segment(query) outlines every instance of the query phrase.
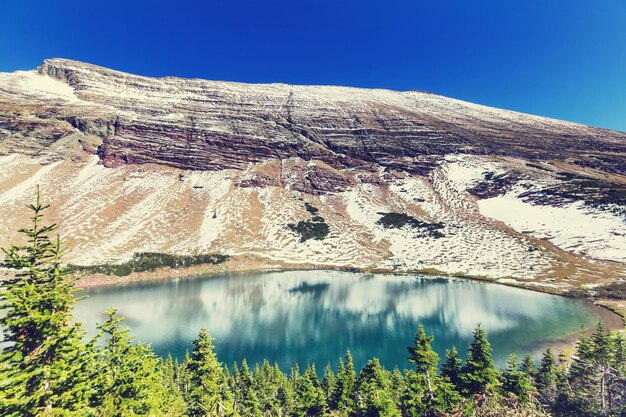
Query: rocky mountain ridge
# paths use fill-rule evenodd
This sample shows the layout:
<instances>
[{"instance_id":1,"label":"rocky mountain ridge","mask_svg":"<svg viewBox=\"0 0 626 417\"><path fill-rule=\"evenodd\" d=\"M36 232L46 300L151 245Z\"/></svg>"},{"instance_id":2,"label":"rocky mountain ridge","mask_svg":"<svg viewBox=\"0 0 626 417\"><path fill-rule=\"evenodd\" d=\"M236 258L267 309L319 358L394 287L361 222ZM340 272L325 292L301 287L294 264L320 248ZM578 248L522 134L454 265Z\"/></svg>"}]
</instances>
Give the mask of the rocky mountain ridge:
<instances>
[{"instance_id":1,"label":"rocky mountain ridge","mask_svg":"<svg viewBox=\"0 0 626 417\"><path fill-rule=\"evenodd\" d=\"M305 160L318 159L337 167L351 167L372 163L425 173L444 155L451 153L499 155L536 160L560 160L609 172L626 173L626 133L616 132L472 104L427 93L339 87L295 86L280 84L244 84L169 77L157 79L131 75L75 61L52 59L37 68L37 72L65 83L72 88L77 99L65 106L56 103L58 115L83 133L91 133L102 138L102 159L106 166L128 163L159 163L183 169L207 169L240 168L249 162L258 162L266 158L300 157ZM95 116L90 106L101 107Z\"/></svg>"},{"instance_id":2,"label":"rocky mountain ridge","mask_svg":"<svg viewBox=\"0 0 626 417\"><path fill-rule=\"evenodd\" d=\"M488 277L563 288L622 279L626 260L626 133L618 132L482 106L427 93L341 87L230 83L193 79L141 77L71 60L51 59L35 70L0 74L0 228L3 244L13 237L21 216L15 208L27 201L35 184L42 184L56 210L55 218L72 239L71 261L87 264L122 261L141 251L187 254L218 252L236 256L253 255L274 263L390 270L426 270ZM303 240L295 224L307 231L327 229L326 235Z\"/></svg>"}]
</instances>

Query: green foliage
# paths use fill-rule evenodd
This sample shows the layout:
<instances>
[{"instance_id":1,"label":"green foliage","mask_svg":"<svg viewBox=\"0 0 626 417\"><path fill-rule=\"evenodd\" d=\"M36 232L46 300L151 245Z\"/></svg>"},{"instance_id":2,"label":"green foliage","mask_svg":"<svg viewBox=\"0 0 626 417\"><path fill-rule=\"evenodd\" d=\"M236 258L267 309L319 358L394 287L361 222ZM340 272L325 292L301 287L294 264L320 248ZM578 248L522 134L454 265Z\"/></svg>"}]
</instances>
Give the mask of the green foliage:
<instances>
[{"instance_id":1,"label":"green foliage","mask_svg":"<svg viewBox=\"0 0 626 417\"><path fill-rule=\"evenodd\" d=\"M224 410L232 410L232 405L224 403L221 393L221 386L227 382L224 379L223 369L214 352L213 339L209 335L206 329L202 328L200 332L198 339L193 342L194 348L190 360L184 363L189 375L189 389L185 397L187 404L187 411L189 416L204 416L211 412L218 412Z\"/></svg>"},{"instance_id":2,"label":"green foliage","mask_svg":"<svg viewBox=\"0 0 626 417\"><path fill-rule=\"evenodd\" d=\"M327 237L330 232L330 227L321 216L316 216L310 220L301 220L296 224L290 223L286 225L290 230L300 235L300 242L304 242L310 239L321 240Z\"/></svg>"},{"instance_id":3,"label":"green foliage","mask_svg":"<svg viewBox=\"0 0 626 417\"><path fill-rule=\"evenodd\" d=\"M517 357L515 354L511 354L507 361L507 366L503 372L500 375L501 388L504 393L511 393L523 401L529 401L532 394L535 390L531 380L531 376L525 371L518 367Z\"/></svg>"},{"instance_id":4,"label":"green foliage","mask_svg":"<svg viewBox=\"0 0 626 417\"><path fill-rule=\"evenodd\" d=\"M557 405L557 409L574 410L581 415L599 415L604 416L626 414L626 364L624 352L624 338L618 334L611 332L599 323L594 334L590 337L581 336L579 343L567 376L567 384L561 396L562 404Z\"/></svg>"},{"instance_id":5,"label":"green foliage","mask_svg":"<svg viewBox=\"0 0 626 417\"><path fill-rule=\"evenodd\" d=\"M410 354L408 360L415 365L417 375L425 380L428 398L422 401L428 404L432 404L435 399L435 386L437 375L437 369L439 358L436 352L432 349L431 344L434 338L433 336L427 336L423 325L419 324L417 332L414 341L414 347L407 347Z\"/></svg>"},{"instance_id":6,"label":"green foliage","mask_svg":"<svg viewBox=\"0 0 626 417\"><path fill-rule=\"evenodd\" d=\"M544 404L553 405L557 396L557 384L556 361L552 351L549 347L544 353L541 358L540 367L537 372L536 381L536 385L538 392L539 398Z\"/></svg>"},{"instance_id":7,"label":"green foliage","mask_svg":"<svg viewBox=\"0 0 626 417\"><path fill-rule=\"evenodd\" d=\"M356 373L353 362L353 359L350 351L347 351L345 358L345 365L343 361L339 362L335 385L333 392L330 399L330 406L331 410L336 410L343 414L349 414L354 411L355 404L354 395L354 390L356 383Z\"/></svg>"},{"instance_id":8,"label":"green foliage","mask_svg":"<svg viewBox=\"0 0 626 417\"><path fill-rule=\"evenodd\" d=\"M330 227L326 222L324 218L318 215L319 209L313 206L309 203L305 201L304 205L305 209L311 214L311 219L301 220L297 224L291 223L287 224L287 228L300 236L300 243L304 242L310 239L321 240L325 239L330 232Z\"/></svg>"},{"instance_id":9,"label":"green foliage","mask_svg":"<svg viewBox=\"0 0 626 417\"><path fill-rule=\"evenodd\" d=\"M433 336L427 336L423 325L420 322L414 341L414 347L407 347L410 354L408 360L416 366L416 372L419 374L424 374L430 377L436 376L437 372L437 368L439 361L439 355L432 349L431 344L434 338Z\"/></svg>"},{"instance_id":10,"label":"green foliage","mask_svg":"<svg viewBox=\"0 0 626 417\"><path fill-rule=\"evenodd\" d=\"M230 257L227 255L213 254L189 255L175 255L160 253L146 252L134 253L132 258L129 262L118 264L103 264L87 266L75 265L70 264L67 267L68 272L81 272L93 274L98 273L102 274L120 276L120 277L129 275L134 272L140 272L153 271L160 267L181 268L187 268L195 265L210 264L216 265L225 262Z\"/></svg>"},{"instance_id":11,"label":"green foliage","mask_svg":"<svg viewBox=\"0 0 626 417\"><path fill-rule=\"evenodd\" d=\"M66 272L61 265L62 245L59 237L49 237L57 229L56 225L43 225L43 212L48 206L41 203L38 188L35 203L28 206L32 213L31 227L18 230L27 238L27 244L20 246L13 245L3 251L5 256L2 266L16 272L5 278L0 294L0 309L6 314L0 319L5 345L0 356L0 414L6 416L31 416L45 412L51 414L88 413L89 400L93 392L89 382L94 372L94 360L90 343L83 342L84 331L80 324L72 322L72 310L75 304L73 281L67 278Z\"/></svg>"},{"instance_id":12,"label":"green foliage","mask_svg":"<svg viewBox=\"0 0 626 417\"><path fill-rule=\"evenodd\" d=\"M441 371L441 375L445 378L459 390L461 389L462 385L461 372L462 360L458 356L458 352L454 345L451 349L447 350L446 355L446 362L442 366Z\"/></svg>"},{"instance_id":13,"label":"green foliage","mask_svg":"<svg viewBox=\"0 0 626 417\"><path fill-rule=\"evenodd\" d=\"M461 370L461 378L463 386L463 391L467 394L475 394L495 386L498 374L491 355L492 350L485 331L479 323L474 332L474 338L469 347L467 360Z\"/></svg>"},{"instance_id":14,"label":"green foliage","mask_svg":"<svg viewBox=\"0 0 626 417\"><path fill-rule=\"evenodd\" d=\"M285 374L281 372L277 365L272 366L265 359L261 367L256 367L253 374L254 384L254 390L257 394L257 399L259 403L259 409L262 414L267 415L279 415L285 412L284 406L280 399L285 395L283 390L288 383L288 379Z\"/></svg>"},{"instance_id":15,"label":"green foliage","mask_svg":"<svg viewBox=\"0 0 626 417\"><path fill-rule=\"evenodd\" d=\"M249 369L248 365L245 359L244 360L234 382L235 390L234 397L235 403L238 407L241 414L247 416L260 416L262 415L254 386L253 376Z\"/></svg>"},{"instance_id":16,"label":"green foliage","mask_svg":"<svg viewBox=\"0 0 626 417\"><path fill-rule=\"evenodd\" d=\"M404 213L391 212L385 213L380 211L378 214L382 216L376 223L387 229L401 228L407 225L418 231L419 236L427 236L435 238L440 238L446 236L440 231L446 227L442 222L432 223L425 222Z\"/></svg>"},{"instance_id":17,"label":"green foliage","mask_svg":"<svg viewBox=\"0 0 626 417\"><path fill-rule=\"evenodd\" d=\"M523 357L522 362L520 366L520 371L524 372L529 379L533 380L536 376L538 371L535 363L531 356L527 354Z\"/></svg>"},{"instance_id":18,"label":"green foliage","mask_svg":"<svg viewBox=\"0 0 626 417\"><path fill-rule=\"evenodd\" d=\"M323 378L321 384L322 388L327 399L331 398L333 392L336 385L336 377L334 373L330 364L327 364L324 370Z\"/></svg>"},{"instance_id":19,"label":"green foliage","mask_svg":"<svg viewBox=\"0 0 626 417\"><path fill-rule=\"evenodd\" d=\"M401 416L400 411L391 392L391 381L390 374L381 365L378 359L374 358L368 362L366 366L360 372L356 388L356 416L378 416L382 417Z\"/></svg>"},{"instance_id":20,"label":"green foliage","mask_svg":"<svg viewBox=\"0 0 626 417\"><path fill-rule=\"evenodd\" d=\"M104 415L114 417L152 415L159 413L167 413L172 414L181 413L183 408L182 398L178 392L167 392L166 387L167 381L162 370L162 361L156 357L150 348L140 343L133 345L128 329L122 328L120 324L123 320L117 314L115 309L111 309L106 312L108 320L99 327L105 340L104 346L100 351L100 365L99 374L94 385L99 387L97 402L99 406L99 412Z\"/></svg>"},{"instance_id":21,"label":"green foliage","mask_svg":"<svg viewBox=\"0 0 626 417\"><path fill-rule=\"evenodd\" d=\"M441 412L452 410L461 398L454 385L443 374L438 376L437 369L439 358L436 352L432 349L431 344L435 337L427 336L424 327L420 324L414 340L414 347L408 348L410 354L409 361L416 365L415 374L408 372L404 375L406 380L404 397L409 405L404 407L407 415L420 415L429 410Z\"/></svg>"},{"instance_id":22,"label":"green foliage","mask_svg":"<svg viewBox=\"0 0 626 417\"><path fill-rule=\"evenodd\" d=\"M322 416L326 407L326 397L323 389L319 383L314 365L309 365L306 369L302 378L299 378L297 383L294 387L296 393L297 401L296 416Z\"/></svg>"}]
</instances>

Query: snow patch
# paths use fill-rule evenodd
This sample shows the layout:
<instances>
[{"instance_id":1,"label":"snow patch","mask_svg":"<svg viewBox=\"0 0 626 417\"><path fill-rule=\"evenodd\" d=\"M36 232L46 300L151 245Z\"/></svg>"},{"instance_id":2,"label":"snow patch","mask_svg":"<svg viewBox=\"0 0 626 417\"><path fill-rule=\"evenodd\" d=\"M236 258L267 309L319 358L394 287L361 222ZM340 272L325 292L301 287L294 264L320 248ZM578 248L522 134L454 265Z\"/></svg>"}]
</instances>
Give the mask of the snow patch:
<instances>
[{"instance_id":1,"label":"snow patch","mask_svg":"<svg viewBox=\"0 0 626 417\"><path fill-rule=\"evenodd\" d=\"M39 97L43 96L48 99L60 99L77 104L83 103L76 95L73 88L69 85L59 80L50 77L46 75L42 75L35 71L17 71L12 73L0 73L0 86L4 85L18 89L22 94L26 94L32 96Z\"/></svg>"},{"instance_id":2,"label":"snow patch","mask_svg":"<svg viewBox=\"0 0 626 417\"><path fill-rule=\"evenodd\" d=\"M530 234L535 237L548 240L561 249L575 253L597 258L621 262L626 262L626 221L614 214L585 206L582 201L559 207L535 205L523 201L518 197L517 192L513 191L504 195L479 201L480 212L486 216L502 221L517 231Z\"/></svg>"}]
</instances>

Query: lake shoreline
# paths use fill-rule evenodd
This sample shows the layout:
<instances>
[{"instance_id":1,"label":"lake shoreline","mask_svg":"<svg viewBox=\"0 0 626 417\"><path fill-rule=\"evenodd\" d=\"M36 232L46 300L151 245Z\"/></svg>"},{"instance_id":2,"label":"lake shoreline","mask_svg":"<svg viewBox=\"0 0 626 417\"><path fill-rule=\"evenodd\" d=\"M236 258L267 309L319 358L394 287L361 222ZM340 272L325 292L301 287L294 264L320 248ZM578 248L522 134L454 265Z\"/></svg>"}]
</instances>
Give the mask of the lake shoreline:
<instances>
[{"instance_id":1,"label":"lake shoreline","mask_svg":"<svg viewBox=\"0 0 626 417\"><path fill-rule=\"evenodd\" d=\"M513 282L474 276L454 274L446 274L439 271L430 270L418 271L408 271L330 266L321 268L317 265L305 263L293 264L270 260L256 256L237 256L222 264L205 264L175 269L167 267L145 272L135 272L123 277L101 274L91 274L80 277L75 284L76 288L83 289L132 284L154 282L176 279L195 279L212 275L231 273L292 271L329 270L352 272L405 275L418 274L437 277L457 278L496 284L567 297L568 295L558 291L554 288L527 284L519 281ZM607 300L590 297L583 297L579 299L598 312L604 325L609 329L626 331L626 315L621 303L616 307L617 303L625 300ZM548 344L557 352L564 353L571 349L579 338L580 334L576 333ZM590 335L592 329L584 333Z\"/></svg>"}]
</instances>

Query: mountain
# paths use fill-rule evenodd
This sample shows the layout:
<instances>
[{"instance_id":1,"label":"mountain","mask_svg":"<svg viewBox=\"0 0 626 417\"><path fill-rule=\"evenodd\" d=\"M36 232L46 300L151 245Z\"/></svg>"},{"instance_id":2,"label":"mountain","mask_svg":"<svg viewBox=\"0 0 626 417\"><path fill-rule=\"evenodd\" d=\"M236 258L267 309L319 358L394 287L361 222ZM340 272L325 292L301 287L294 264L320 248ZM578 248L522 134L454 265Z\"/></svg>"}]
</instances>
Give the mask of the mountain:
<instances>
[{"instance_id":1,"label":"mountain","mask_svg":"<svg viewBox=\"0 0 626 417\"><path fill-rule=\"evenodd\" d=\"M141 77L71 60L50 59L34 70L0 74L0 245L13 240L25 214L18 208L30 200L38 183L70 243L69 261L85 265L129 260L135 252L164 252L174 254L224 253L232 256L229 262L261 267L353 268L370 270L421 271L478 276L514 284L545 287L558 291L616 281L626 276L626 134L577 124L483 106L423 92L276 84L248 84L194 79Z\"/></svg>"}]
</instances>

